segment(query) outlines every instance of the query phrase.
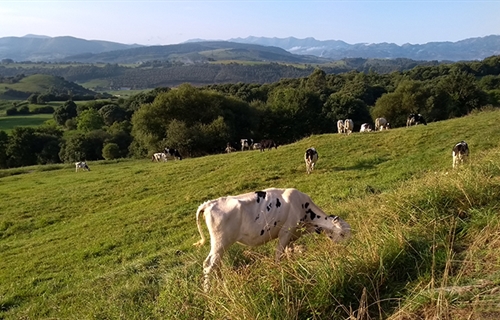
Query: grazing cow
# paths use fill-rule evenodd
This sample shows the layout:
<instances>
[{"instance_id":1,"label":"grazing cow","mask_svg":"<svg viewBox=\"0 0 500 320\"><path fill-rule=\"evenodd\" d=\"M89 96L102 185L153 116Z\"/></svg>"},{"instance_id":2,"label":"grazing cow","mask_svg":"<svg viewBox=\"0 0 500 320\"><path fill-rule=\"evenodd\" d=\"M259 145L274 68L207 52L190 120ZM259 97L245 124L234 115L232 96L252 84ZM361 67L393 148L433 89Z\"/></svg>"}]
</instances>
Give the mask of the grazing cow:
<instances>
[{"instance_id":1,"label":"grazing cow","mask_svg":"<svg viewBox=\"0 0 500 320\"><path fill-rule=\"evenodd\" d=\"M344 122L344 134L345 132L348 136L349 135L353 132L354 128L354 125L353 120L349 119L346 119Z\"/></svg>"},{"instance_id":2,"label":"grazing cow","mask_svg":"<svg viewBox=\"0 0 500 320\"><path fill-rule=\"evenodd\" d=\"M344 121L342 120L338 120L337 122L337 126L338 132L339 134L343 134L344 132Z\"/></svg>"},{"instance_id":3,"label":"grazing cow","mask_svg":"<svg viewBox=\"0 0 500 320\"><path fill-rule=\"evenodd\" d=\"M174 149L166 147L164 150L164 154L165 152L166 156L170 156L174 158L175 159L182 160L182 157L177 149Z\"/></svg>"},{"instance_id":4,"label":"grazing cow","mask_svg":"<svg viewBox=\"0 0 500 320\"><path fill-rule=\"evenodd\" d=\"M274 147L276 149L277 149L277 145L274 140L268 139L266 140L262 140L260 143L260 151L262 152L267 148L269 150L270 150Z\"/></svg>"},{"instance_id":5,"label":"grazing cow","mask_svg":"<svg viewBox=\"0 0 500 320\"><path fill-rule=\"evenodd\" d=\"M256 150L262 149L261 148L261 143L254 143L253 145L253 149Z\"/></svg>"},{"instance_id":6,"label":"grazing cow","mask_svg":"<svg viewBox=\"0 0 500 320\"><path fill-rule=\"evenodd\" d=\"M375 131L381 131L385 129L386 130L388 130L390 128L390 124L388 123L386 119L381 117L382 118L376 118L375 123Z\"/></svg>"},{"instance_id":7,"label":"grazing cow","mask_svg":"<svg viewBox=\"0 0 500 320\"><path fill-rule=\"evenodd\" d=\"M276 262L280 259L285 249L303 234L315 232L320 233L324 232L332 241L339 241L349 238L351 231L350 225L338 216L329 216L313 203L309 196L293 188L283 189L270 188L265 190L234 196L229 196L207 201L199 206L196 213L197 227L202 239L194 245L201 246L206 242L202 231L200 221L200 215L204 215L210 237L211 247L210 253L203 263L204 283L205 292L209 287L209 275L213 268L220 277L219 266L224 251L236 242L250 246L258 246L277 238L279 238L275 256Z\"/></svg>"},{"instance_id":8,"label":"grazing cow","mask_svg":"<svg viewBox=\"0 0 500 320\"><path fill-rule=\"evenodd\" d=\"M80 161L82 162L76 162L75 165L76 169L75 172L78 172L79 169L83 169L84 171L87 170L85 171L90 171L90 169L86 163L85 161Z\"/></svg>"},{"instance_id":9,"label":"grazing cow","mask_svg":"<svg viewBox=\"0 0 500 320\"><path fill-rule=\"evenodd\" d=\"M469 154L469 149L468 145L465 141L461 141L454 146L452 150L453 166L455 169L458 165L462 164L467 161Z\"/></svg>"},{"instance_id":10,"label":"grazing cow","mask_svg":"<svg viewBox=\"0 0 500 320\"><path fill-rule=\"evenodd\" d=\"M232 147L230 143L228 142L226 146L225 152L228 153L230 153L235 151L237 150L233 147Z\"/></svg>"},{"instance_id":11,"label":"grazing cow","mask_svg":"<svg viewBox=\"0 0 500 320\"><path fill-rule=\"evenodd\" d=\"M167 162L167 156L166 154L162 152L163 153L154 153L152 156L152 162Z\"/></svg>"},{"instance_id":12,"label":"grazing cow","mask_svg":"<svg viewBox=\"0 0 500 320\"><path fill-rule=\"evenodd\" d=\"M360 132L371 132L372 130L372 128L370 124L368 123L364 123L361 125Z\"/></svg>"},{"instance_id":13,"label":"grazing cow","mask_svg":"<svg viewBox=\"0 0 500 320\"><path fill-rule=\"evenodd\" d=\"M406 126L408 127L414 125L422 124L427 125L427 123L426 121L421 114L413 114L413 113L408 116Z\"/></svg>"},{"instance_id":14,"label":"grazing cow","mask_svg":"<svg viewBox=\"0 0 500 320\"><path fill-rule=\"evenodd\" d=\"M306 170L307 174L310 174L314 169L316 161L317 162L319 155L318 157L318 153L315 148L311 147L312 148L308 148L305 153L304 158L306 166Z\"/></svg>"},{"instance_id":15,"label":"grazing cow","mask_svg":"<svg viewBox=\"0 0 500 320\"><path fill-rule=\"evenodd\" d=\"M251 150L251 148L253 144L253 139L241 139L240 144L241 142L241 151L244 151L246 149Z\"/></svg>"}]
</instances>

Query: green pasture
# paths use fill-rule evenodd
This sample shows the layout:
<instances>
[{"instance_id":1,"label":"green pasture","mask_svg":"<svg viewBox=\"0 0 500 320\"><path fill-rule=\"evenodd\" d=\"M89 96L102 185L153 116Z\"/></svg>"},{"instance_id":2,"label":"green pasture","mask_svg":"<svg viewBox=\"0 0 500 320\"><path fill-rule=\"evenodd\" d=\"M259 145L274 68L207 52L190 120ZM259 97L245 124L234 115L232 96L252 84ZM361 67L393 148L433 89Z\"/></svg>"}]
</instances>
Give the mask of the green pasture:
<instances>
[{"instance_id":1,"label":"green pasture","mask_svg":"<svg viewBox=\"0 0 500 320\"><path fill-rule=\"evenodd\" d=\"M44 122L53 118L52 114L32 114L34 115L10 116L0 116L0 130L10 133L15 127L36 127L42 125Z\"/></svg>"},{"instance_id":2,"label":"green pasture","mask_svg":"<svg viewBox=\"0 0 500 320\"><path fill-rule=\"evenodd\" d=\"M482 319L500 318L498 291L500 284L500 217L500 142L500 111L486 111L462 118L381 132L315 135L270 151L248 151L157 163L145 159L89 162L90 172L77 172L71 163L0 170L0 319ZM210 292L202 291L202 263L209 251L209 244L199 249L192 246L199 238L194 216L197 208L205 200L259 190L271 187L293 187L308 194L326 213L339 215L352 225L352 240L335 245L322 235L308 235L298 240L296 245L305 247L274 263L275 241L255 249L234 244L224 256L222 268L223 279L213 279ZM457 170L452 170L451 148L460 140L467 140L471 149L470 162ZM319 160L313 174L306 175L303 154L311 145L319 151Z\"/></svg>"}]
</instances>

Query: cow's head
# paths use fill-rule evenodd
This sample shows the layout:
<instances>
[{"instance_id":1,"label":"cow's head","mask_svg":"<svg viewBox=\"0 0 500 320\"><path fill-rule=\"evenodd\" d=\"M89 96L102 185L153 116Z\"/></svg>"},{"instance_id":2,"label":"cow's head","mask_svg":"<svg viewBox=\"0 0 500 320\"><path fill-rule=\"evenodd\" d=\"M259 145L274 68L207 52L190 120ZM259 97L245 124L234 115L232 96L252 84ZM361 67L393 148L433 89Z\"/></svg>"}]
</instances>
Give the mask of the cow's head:
<instances>
[{"instance_id":1,"label":"cow's head","mask_svg":"<svg viewBox=\"0 0 500 320\"><path fill-rule=\"evenodd\" d=\"M348 239L351 235L351 228L349 224L341 218L337 216L328 216L327 219L330 224L327 224L327 227L323 227L322 230L332 241L337 242L343 241Z\"/></svg>"}]
</instances>

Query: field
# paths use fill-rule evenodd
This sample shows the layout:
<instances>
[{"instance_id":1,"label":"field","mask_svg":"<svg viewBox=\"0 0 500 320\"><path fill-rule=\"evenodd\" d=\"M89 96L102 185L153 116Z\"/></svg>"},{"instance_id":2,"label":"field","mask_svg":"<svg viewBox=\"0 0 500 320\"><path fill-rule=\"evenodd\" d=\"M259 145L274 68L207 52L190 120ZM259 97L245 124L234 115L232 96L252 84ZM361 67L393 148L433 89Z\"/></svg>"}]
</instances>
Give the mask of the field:
<instances>
[{"instance_id":1,"label":"field","mask_svg":"<svg viewBox=\"0 0 500 320\"><path fill-rule=\"evenodd\" d=\"M500 111L485 111L464 117L422 126L346 136L335 134L317 135L265 152L249 151L157 163L148 159L90 162L90 172L75 172L74 165L64 164L0 170L0 319L349 319L500 319L500 260L497 253L500 248L500 125ZM203 201L226 195L255 191L270 187L293 187L305 192L327 213L338 215L350 223L353 229L352 240L335 245L322 235L307 235L296 242L305 248L275 264L273 254L275 241L254 249L234 244L223 258L223 279L214 279L211 290L206 295L202 289L202 264L209 250L209 244L199 249L191 245L199 240L194 213ZM460 140L467 140L471 149L470 162L457 170L451 170L451 147ZM303 152L312 145L319 151L319 159L315 171L307 176L303 159Z\"/></svg>"}]
</instances>

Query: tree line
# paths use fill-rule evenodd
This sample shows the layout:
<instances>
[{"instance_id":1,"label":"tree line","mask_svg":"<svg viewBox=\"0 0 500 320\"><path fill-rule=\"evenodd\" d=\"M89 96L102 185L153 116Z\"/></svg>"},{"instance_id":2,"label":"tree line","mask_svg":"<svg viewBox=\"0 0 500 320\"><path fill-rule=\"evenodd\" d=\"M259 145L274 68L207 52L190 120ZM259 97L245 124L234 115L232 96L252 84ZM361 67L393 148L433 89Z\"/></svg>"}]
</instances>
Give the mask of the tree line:
<instances>
[{"instance_id":1,"label":"tree line","mask_svg":"<svg viewBox=\"0 0 500 320\"><path fill-rule=\"evenodd\" d=\"M15 128L10 135L0 131L0 167L5 168L38 164L121 158L126 157L146 158L168 146L179 149L184 156L193 157L223 152L228 142L235 144L241 138L265 139L270 138L281 144L290 143L310 135L336 132L336 120L352 118L357 129L364 122L372 123L376 117L386 117L393 127L404 126L409 113L420 113L430 122L459 117L486 106L500 107L500 56L494 56L478 62L444 64L433 66L418 66L408 71L385 74L353 71L341 74L327 74L323 69L315 69L308 76L299 78L284 78L276 82L265 84L243 82L222 84L214 84L197 87L186 83L175 88L163 87L140 93L129 98L116 101L106 100L92 101L78 106L70 99L54 111L52 120L38 128Z\"/></svg>"}]
</instances>

